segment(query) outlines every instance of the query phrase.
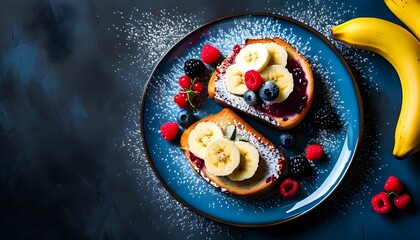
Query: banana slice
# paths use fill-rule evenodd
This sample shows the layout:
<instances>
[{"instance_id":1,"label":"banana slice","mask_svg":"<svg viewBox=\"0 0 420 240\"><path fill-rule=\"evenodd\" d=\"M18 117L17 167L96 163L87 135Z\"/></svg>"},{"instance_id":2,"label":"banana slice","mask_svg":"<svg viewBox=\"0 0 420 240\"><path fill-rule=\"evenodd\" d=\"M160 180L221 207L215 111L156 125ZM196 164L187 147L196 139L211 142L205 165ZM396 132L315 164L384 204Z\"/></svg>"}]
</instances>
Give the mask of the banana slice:
<instances>
[{"instance_id":1,"label":"banana slice","mask_svg":"<svg viewBox=\"0 0 420 240\"><path fill-rule=\"evenodd\" d=\"M273 65L266 67L261 73L261 75L265 81L271 81L275 83L279 88L279 96L274 100L270 102L277 103L284 101L290 94L293 90L294 85L293 78L292 74L288 71L288 69L283 66L279 65Z\"/></svg>"},{"instance_id":2,"label":"banana slice","mask_svg":"<svg viewBox=\"0 0 420 240\"><path fill-rule=\"evenodd\" d=\"M244 72L240 70L237 64L236 64L229 66L226 71L226 74L225 83L229 92L236 95L243 95L247 90L247 88L244 81Z\"/></svg>"},{"instance_id":3,"label":"banana slice","mask_svg":"<svg viewBox=\"0 0 420 240\"><path fill-rule=\"evenodd\" d=\"M205 164L207 171L211 174L215 176L226 176L230 174L237 168L240 163L240 153L238 148L233 141L225 139L218 139L209 143L206 149L204 159Z\"/></svg>"},{"instance_id":4,"label":"banana slice","mask_svg":"<svg viewBox=\"0 0 420 240\"><path fill-rule=\"evenodd\" d=\"M247 72L249 70L255 70L259 72L260 72L265 68L266 68L270 61L270 57L269 53L267 49L263 44L259 43L255 44L251 44L244 47L239 53L236 57L235 61L239 68L243 73Z\"/></svg>"},{"instance_id":5,"label":"banana slice","mask_svg":"<svg viewBox=\"0 0 420 240\"><path fill-rule=\"evenodd\" d=\"M287 64L288 55L285 48L276 43L272 42L271 43L267 43L263 44L267 49L269 53L270 57L270 61L268 65L280 65L285 67Z\"/></svg>"},{"instance_id":6,"label":"banana slice","mask_svg":"<svg viewBox=\"0 0 420 240\"><path fill-rule=\"evenodd\" d=\"M210 122L202 122L197 124L190 134L188 138L189 151L199 158L204 159L205 154L207 146L214 140L223 138L224 135L222 130L219 126L214 123Z\"/></svg>"},{"instance_id":7,"label":"banana slice","mask_svg":"<svg viewBox=\"0 0 420 240\"><path fill-rule=\"evenodd\" d=\"M251 178L255 173L258 167L259 159L259 153L257 149L251 144L247 142L237 141L239 142L235 142L235 144L238 148L240 153L240 163L238 167L236 168L232 174L228 175L228 178L234 181L240 181Z\"/></svg>"}]
</instances>

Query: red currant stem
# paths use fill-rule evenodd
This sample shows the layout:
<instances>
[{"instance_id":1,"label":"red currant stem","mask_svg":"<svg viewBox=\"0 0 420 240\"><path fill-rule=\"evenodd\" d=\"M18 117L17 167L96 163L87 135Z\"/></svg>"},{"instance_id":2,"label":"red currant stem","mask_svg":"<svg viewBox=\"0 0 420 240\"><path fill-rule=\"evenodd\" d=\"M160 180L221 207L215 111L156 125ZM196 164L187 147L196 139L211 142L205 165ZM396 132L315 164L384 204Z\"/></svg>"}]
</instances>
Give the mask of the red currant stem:
<instances>
[{"instance_id":1,"label":"red currant stem","mask_svg":"<svg viewBox=\"0 0 420 240\"><path fill-rule=\"evenodd\" d=\"M396 197L400 196L396 193L394 192L388 192L387 195L388 197L392 195L396 195L394 196Z\"/></svg>"},{"instance_id":2,"label":"red currant stem","mask_svg":"<svg viewBox=\"0 0 420 240\"><path fill-rule=\"evenodd\" d=\"M196 79L195 77L192 81L192 82L189 88L187 89L185 89L185 91L187 95L187 99L189 103L193 108L195 107L192 100L192 96L195 94L198 94L198 92L192 90L192 86L193 86L196 80Z\"/></svg>"},{"instance_id":3,"label":"red currant stem","mask_svg":"<svg viewBox=\"0 0 420 240\"><path fill-rule=\"evenodd\" d=\"M187 93L187 99L189 103L191 106L192 107L194 108L195 107L193 103L192 104L192 100L189 93Z\"/></svg>"}]
</instances>

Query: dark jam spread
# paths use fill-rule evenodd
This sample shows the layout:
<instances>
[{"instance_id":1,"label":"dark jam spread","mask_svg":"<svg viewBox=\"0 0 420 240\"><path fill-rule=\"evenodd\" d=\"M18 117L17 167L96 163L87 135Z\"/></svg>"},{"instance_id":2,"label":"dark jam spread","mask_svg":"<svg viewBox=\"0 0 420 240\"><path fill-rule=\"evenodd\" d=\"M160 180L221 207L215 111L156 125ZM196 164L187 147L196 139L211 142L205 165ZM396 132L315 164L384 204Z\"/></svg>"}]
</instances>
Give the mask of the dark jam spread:
<instances>
[{"instance_id":1,"label":"dark jam spread","mask_svg":"<svg viewBox=\"0 0 420 240\"><path fill-rule=\"evenodd\" d=\"M190 158L196 165L198 169L202 169L204 166L204 160L203 160L196 156L192 153L190 153Z\"/></svg>"},{"instance_id":2,"label":"dark jam spread","mask_svg":"<svg viewBox=\"0 0 420 240\"><path fill-rule=\"evenodd\" d=\"M308 81L305 76L305 72L303 71L301 66L298 61L289 61L286 67L293 75L294 85L293 91L285 101L279 103L275 103L263 102L261 106L255 106L256 109L270 116L283 118L283 121L287 121L288 117L301 112L306 106L308 98L307 93L307 87Z\"/></svg>"}]
</instances>

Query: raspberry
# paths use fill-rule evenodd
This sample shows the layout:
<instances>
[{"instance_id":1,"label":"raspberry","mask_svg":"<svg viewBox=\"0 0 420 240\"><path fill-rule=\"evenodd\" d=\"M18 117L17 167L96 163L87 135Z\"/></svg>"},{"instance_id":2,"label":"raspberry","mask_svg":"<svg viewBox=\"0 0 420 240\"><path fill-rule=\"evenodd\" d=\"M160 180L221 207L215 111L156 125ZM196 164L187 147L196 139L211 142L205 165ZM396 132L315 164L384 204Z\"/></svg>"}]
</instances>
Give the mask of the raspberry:
<instances>
[{"instance_id":1,"label":"raspberry","mask_svg":"<svg viewBox=\"0 0 420 240\"><path fill-rule=\"evenodd\" d=\"M250 70L245 73L245 84L248 89L254 91L258 90L260 88L264 81L260 73L254 70Z\"/></svg>"},{"instance_id":2,"label":"raspberry","mask_svg":"<svg viewBox=\"0 0 420 240\"><path fill-rule=\"evenodd\" d=\"M312 169L307 159L303 156L294 156L289 159L289 172L293 178L300 178L308 175L312 170Z\"/></svg>"},{"instance_id":3,"label":"raspberry","mask_svg":"<svg viewBox=\"0 0 420 240\"><path fill-rule=\"evenodd\" d=\"M182 76L179 79L179 84L182 88L186 89L190 88L192 82L191 78L186 75Z\"/></svg>"},{"instance_id":4,"label":"raspberry","mask_svg":"<svg viewBox=\"0 0 420 240\"><path fill-rule=\"evenodd\" d=\"M386 180L384 187L385 190L389 192L393 192L397 194L401 193L403 189L403 186L399 179L392 175Z\"/></svg>"},{"instance_id":5,"label":"raspberry","mask_svg":"<svg viewBox=\"0 0 420 240\"><path fill-rule=\"evenodd\" d=\"M213 46L209 44L205 44L202 49L201 54L202 61L207 64L212 64L216 62L219 59L220 55L220 51L216 48Z\"/></svg>"},{"instance_id":6,"label":"raspberry","mask_svg":"<svg viewBox=\"0 0 420 240\"><path fill-rule=\"evenodd\" d=\"M373 197L371 200L372 208L373 206L374 211L378 213L383 214L387 213L391 208L391 204L388 197L388 194L384 192L381 192Z\"/></svg>"},{"instance_id":7,"label":"raspberry","mask_svg":"<svg viewBox=\"0 0 420 240\"><path fill-rule=\"evenodd\" d=\"M200 78L203 77L206 71L206 68L204 64L201 60L197 59L188 59L184 64L184 68L185 74L189 76L192 79Z\"/></svg>"},{"instance_id":8,"label":"raspberry","mask_svg":"<svg viewBox=\"0 0 420 240\"><path fill-rule=\"evenodd\" d=\"M282 197L289 199L295 197L299 189L299 185L298 182L290 178L286 178L288 179L283 180L279 187L279 192Z\"/></svg>"},{"instance_id":9,"label":"raspberry","mask_svg":"<svg viewBox=\"0 0 420 240\"><path fill-rule=\"evenodd\" d=\"M174 97L174 102L181 108L187 108L189 107L188 96L185 92L181 92L177 94Z\"/></svg>"},{"instance_id":10,"label":"raspberry","mask_svg":"<svg viewBox=\"0 0 420 240\"><path fill-rule=\"evenodd\" d=\"M306 158L309 160L320 160L323 155L324 151L322 147L320 145L316 144L312 144L308 146L305 151L306 154Z\"/></svg>"},{"instance_id":11,"label":"raspberry","mask_svg":"<svg viewBox=\"0 0 420 240\"><path fill-rule=\"evenodd\" d=\"M340 122L338 116L331 105L327 104L320 108L316 113L314 117L314 123L320 127L322 128L331 129L337 128L340 126Z\"/></svg>"},{"instance_id":12,"label":"raspberry","mask_svg":"<svg viewBox=\"0 0 420 240\"><path fill-rule=\"evenodd\" d=\"M160 126L160 132L162 136L165 140L170 141L174 139L177 136L179 128L178 129L178 124L175 122L166 122Z\"/></svg>"},{"instance_id":13,"label":"raspberry","mask_svg":"<svg viewBox=\"0 0 420 240\"><path fill-rule=\"evenodd\" d=\"M404 210L407 206L408 204L411 200L411 196L408 194L401 194L403 195L396 196L394 199L394 203L397 208L401 210Z\"/></svg>"}]
</instances>

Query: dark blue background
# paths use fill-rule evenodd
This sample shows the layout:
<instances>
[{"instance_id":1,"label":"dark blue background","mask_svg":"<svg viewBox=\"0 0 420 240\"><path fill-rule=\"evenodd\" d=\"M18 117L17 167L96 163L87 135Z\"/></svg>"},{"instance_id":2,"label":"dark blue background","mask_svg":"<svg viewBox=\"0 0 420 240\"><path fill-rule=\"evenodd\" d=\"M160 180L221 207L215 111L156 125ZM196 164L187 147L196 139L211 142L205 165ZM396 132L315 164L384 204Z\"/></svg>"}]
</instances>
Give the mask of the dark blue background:
<instances>
[{"instance_id":1,"label":"dark blue background","mask_svg":"<svg viewBox=\"0 0 420 240\"><path fill-rule=\"evenodd\" d=\"M176 22L188 18L181 26L185 26L185 33L206 22L222 16L247 12L273 12L286 15L293 12L290 7L305 9L312 6L328 7L329 2L303 1L176 1L162 0L158 1L40 0L2 0L0 7L0 239L110 238L114 239L187 238L250 238L322 238L373 239L403 236L411 238L418 236L420 195L420 155L402 161L394 160L391 154L394 127L397 120L401 101L401 89L396 73L387 62L378 56L365 52L354 50L369 59L376 70L372 76L360 69L366 63L348 60L357 78L365 108L365 133L360 150L348 175L336 193L318 208L302 218L277 226L255 229L237 228L210 221L189 211L173 199L156 180L141 151L138 128L141 95L149 74L157 60L148 58L153 51L135 46L136 42L125 41L128 31L118 31L128 22L140 20L139 26L153 26L152 22L162 17ZM391 174L397 175L404 183L414 202L405 212L394 210L385 217L372 212L370 198L382 189L383 181ZM351 12L343 12L342 20L358 16L376 16L400 23L381 1L354 1L343 1L345 7L351 7ZM167 36L170 40L162 46L165 52L178 38ZM134 144L125 143L127 132L133 133ZM157 56L162 56L162 50L158 48Z\"/></svg>"}]
</instances>

